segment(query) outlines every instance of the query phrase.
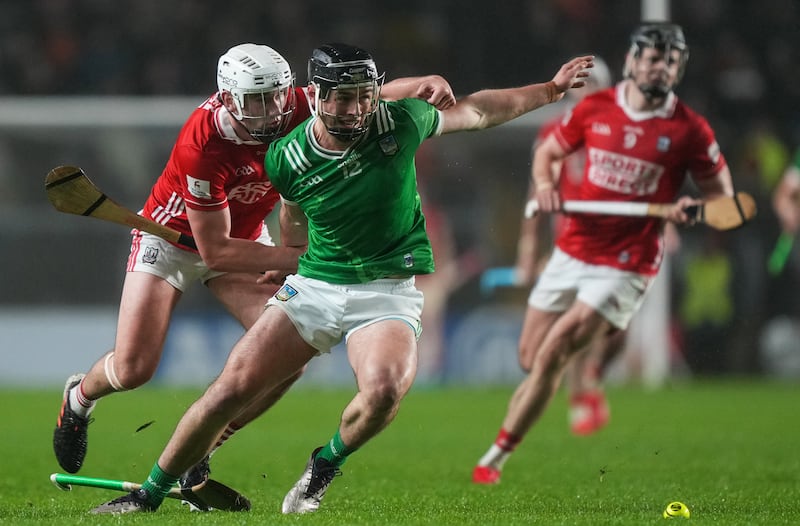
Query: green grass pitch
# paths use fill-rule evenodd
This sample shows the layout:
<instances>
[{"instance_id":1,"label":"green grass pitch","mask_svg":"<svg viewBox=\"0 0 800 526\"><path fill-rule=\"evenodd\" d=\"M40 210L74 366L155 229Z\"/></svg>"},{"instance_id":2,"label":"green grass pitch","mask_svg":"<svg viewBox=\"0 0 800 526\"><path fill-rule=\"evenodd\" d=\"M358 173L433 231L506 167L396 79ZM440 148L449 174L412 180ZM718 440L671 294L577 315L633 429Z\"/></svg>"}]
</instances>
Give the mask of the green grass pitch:
<instances>
[{"instance_id":1,"label":"green grass pitch","mask_svg":"<svg viewBox=\"0 0 800 526\"><path fill-rule=\"evenodd\" d=\"M574 437L567 431L565 395L560 392L544 417L507 463L500 486L478 487L469 482L472 467L494 438L512 387L412 389L393 425L348 460L317 513L301 516L282 516L279 509L283 497L302 471L310 451L331 437L352 391L295 388L268 414L233 437L213 458L211 476L245 493L254 504L251 513L191 513L176 500L166 500L156 515L92 516L86 511L120 493L76 486L70 493L57 490L47 478L60 470L50 448L61 388L43 391L0 389L3 449L0 477L0 525L196 524L345 525L634 525L663 524L662 512L669 502L679 500L690 506L692 524L745 525L800 524L800 387L795 383L728 380L675 383L655 392L632 386L610 388L612 419L609 427L591 437ZM111 397L98 404L90 430L89 452L81 475L142 482L186 407L197 397L200 391L147 388Z\"/></svg>"}]
</instances>

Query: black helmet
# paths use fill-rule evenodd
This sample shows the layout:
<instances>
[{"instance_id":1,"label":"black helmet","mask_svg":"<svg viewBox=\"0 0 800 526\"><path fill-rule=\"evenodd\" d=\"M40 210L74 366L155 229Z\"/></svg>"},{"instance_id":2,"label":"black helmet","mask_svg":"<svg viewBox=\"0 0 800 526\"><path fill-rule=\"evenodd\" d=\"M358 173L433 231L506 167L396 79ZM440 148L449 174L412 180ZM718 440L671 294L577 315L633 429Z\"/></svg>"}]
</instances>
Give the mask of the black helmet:
<instances>
[{"instance_id":1,"label":"black helmet","mask_svg":"<svg viewBox=\"0 0 800 526\"><path fill-rule=\"evenodd\" d=\"M673 50L678 50L680 55L678 72L675 85L682 79L689 56L689 48L685 39L682 27L677 24L666 22L644 22L631 33L629 55L635 58L639 58L644 48L654 48L668 54ZM628 69L626 60L626 69L623 77L630 77L631 73Z\"/></svg>"},{"instance_id":2,"label":"black helmet","mask_svg":"<svg viewBox=\"0 0 800 526\"><path fill-rule=\"evenodd\" d=\"M312 55L308 63L308 81L319 86L323 92L321 98L325 99L329 89L368 86L384 77L378 74L374 60L368 52L360 48L345 44L335 43L323 45L313 50Z\"/></svg>"},{"instance_id":3,"label":"black helmet","mask_svg":"<svg viewBox=\"0 0 800 526\"><path fill-rule=\"evenodd\" d=\"M362 120L361 125L356 127L345 127L326 124L329 132L341 139L354 140L366 132L374 114L377 109L380 90L384 77L383 73L379 75L373 58L367 51L354 46L338 43L321 45L313 51L308 63L308 82L316 85L316 111L318 115L324 116L320 106L320 101L326 100L330 94L331 90L344 89L373 88L374 93L373 104Z\"/></svg>"},{"instance_id":4,"label":"black helmet","mask_svg":"<svg viewBox=\"0 0 800 526\"><path fill-rule=\"evenodd\" d=\"M632 46L636 46L640 50L645 47L652 47L663 49L668 47L672 49L677 49L681 51L688 51L688 49L682 28L676 24L664 22L644 22L641 26L637 27L632 33L630 38Z\"/></svg>"}]
</instances>

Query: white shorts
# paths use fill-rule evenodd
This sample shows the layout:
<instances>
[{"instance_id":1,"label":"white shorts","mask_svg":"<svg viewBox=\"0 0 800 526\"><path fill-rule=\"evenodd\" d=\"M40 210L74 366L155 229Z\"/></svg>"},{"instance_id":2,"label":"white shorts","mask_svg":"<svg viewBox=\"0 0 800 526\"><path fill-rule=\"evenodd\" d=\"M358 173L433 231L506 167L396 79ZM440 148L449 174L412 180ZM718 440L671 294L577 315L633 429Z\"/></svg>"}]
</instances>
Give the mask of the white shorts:
<instances>
[{"instance_id":1,"label":"white shorts","mask_svg":"<svg viewBox=\"0 0 800 526\"><path fill-rule=\"evenodd\" d=\"M344 338L345 342L355 331L380 321L395 319L403 321L408 324L418 339L421 332L421 316L423 305L423 294L415 286L413 277L400 279L380 279L362 284L339 285L297 275L289 275L277 293L268 300L267 304L279 307L286 313L304 340L321 353L328 352Z\"/></svg>"},{"instance_id":2,"label":"white shorts","mask_svg":"<svg viewBox=\"0 0 800 526\"><path fill-rule=\"evenodd\" d=\"M617 328L625 329L643 301L646 293L653 281L653 277L643 275L606 266L591 265L570 256L556 248L529 296L528 305L539 310L551 312L565 312L577 299L593 308Z\"/></svg>"},{"instance_id":3,"label":"white shorts","mask_svg":"<svg viewBox=\"0 0 800 526\"><path fill-rule=\"evenodd\" d=\"M209 280L224 274L224 272L210 270L203 261L200 255L188 250L181 249L157 236L134 229L127 268L127 272L145 272L156 276L166 281L181 292L185 292L192 283L198 280L205 284ZM268 246L274 245L267 228L265 224L257 241Z\"/></svg>"}]
</instances>

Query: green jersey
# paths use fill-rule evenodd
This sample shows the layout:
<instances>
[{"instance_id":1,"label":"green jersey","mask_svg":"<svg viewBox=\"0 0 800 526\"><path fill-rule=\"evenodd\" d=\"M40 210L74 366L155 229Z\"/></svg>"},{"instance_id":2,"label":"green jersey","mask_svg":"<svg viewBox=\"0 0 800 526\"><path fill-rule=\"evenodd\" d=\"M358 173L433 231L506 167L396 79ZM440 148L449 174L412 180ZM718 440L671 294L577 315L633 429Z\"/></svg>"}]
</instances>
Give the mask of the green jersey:
<instances>
[{"instance_id":1,"label":"green jersey","mask_svg":"<svg viewBox=\"0 0 800 526\"><path fill-rule=\"evenodd\" d=\"M440 119L436 108L419 99L406 99L396 102L381 102L367 133L343 153L323 149L313 136L312 129L316 117L312 117L281 139L272 143L265 158L266 170L273 185L285 200L299 205L308 219L308 250L299 260L298 274L336 284L361 283L391 276L408 276L433 272L434 264L417 186L414 160L417 149L425 139L439 133Z\"/></svg>"}]
</instances>

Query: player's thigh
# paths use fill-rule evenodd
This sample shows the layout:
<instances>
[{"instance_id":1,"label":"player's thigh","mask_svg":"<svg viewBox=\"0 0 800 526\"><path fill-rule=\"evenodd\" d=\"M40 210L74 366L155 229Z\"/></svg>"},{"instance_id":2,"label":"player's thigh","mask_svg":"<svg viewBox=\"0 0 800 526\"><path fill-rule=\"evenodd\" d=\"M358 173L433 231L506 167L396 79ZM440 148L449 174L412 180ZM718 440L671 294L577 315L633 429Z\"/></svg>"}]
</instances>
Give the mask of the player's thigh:
<instances>
[{"instance_id":1,"label":"player's thigh","mask_svg":"<svg viewBox=\"0 0 800 526\"><path fill-rule=\"evenodd\" d=\"M259 275L254 273L227 273L206 281L206 285L219 302L246 328L251 327L263 312L267 301L277 290L278 286L274 284L262 284L256 283Z\"/></svg>"},{"instance_id":2,"label":"player's thigh","mask_svg":"<svg viewBox=\"0 0 800 526\"><path fill-rule=\"evenodd\" d=\"M602 336L613 329L613 325L603 314L590 305L578 300L554 323L548 337L563 343L562 347L571 354L584 349L595 336Z\"/></svg>"},{"instance_id":3,"label":"player's thigh","mask_svg":"<svg viewBox=\"0 0 800 526\"><path fill-rule=\"evenodd\" d=\"M417 359L416 334L413 328L405 321L394 319L387 319L370 324L352 333L347 340L347 348L348 358L353 369L360 390L383 389L390 389L402 397L409 389L416 373Z\"/></svg>"},{"instance_id":4,"label":"player's thigh","mask_svg":"<svg viewBox=\"0 0 800 526\"><path fill-rule=\"evenodd\" d=\"M131 359L151 361L153 358L157 361L160 356L169 325L172 313L182 293L160 277L144 272L126 272L120 305L115 348L115 361L119 362Z\"/></svg>"}]
</instances>

